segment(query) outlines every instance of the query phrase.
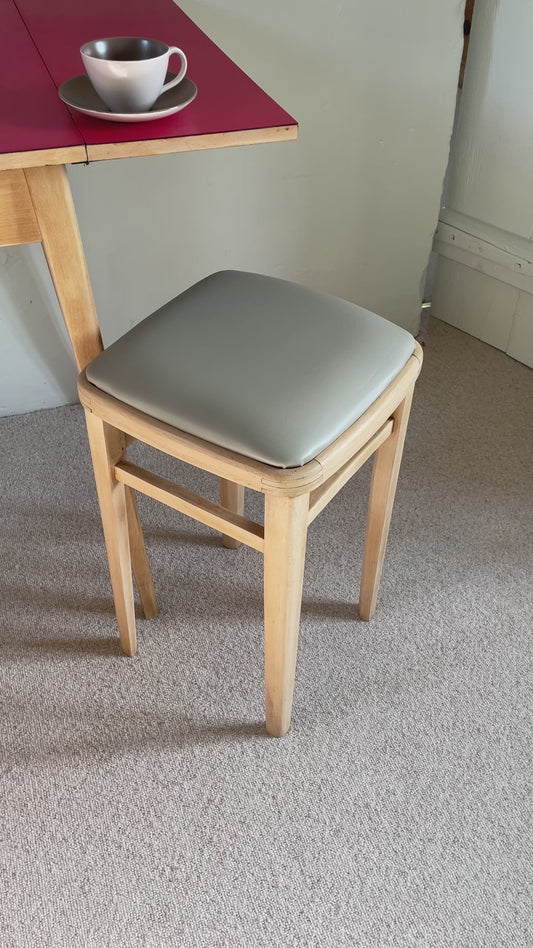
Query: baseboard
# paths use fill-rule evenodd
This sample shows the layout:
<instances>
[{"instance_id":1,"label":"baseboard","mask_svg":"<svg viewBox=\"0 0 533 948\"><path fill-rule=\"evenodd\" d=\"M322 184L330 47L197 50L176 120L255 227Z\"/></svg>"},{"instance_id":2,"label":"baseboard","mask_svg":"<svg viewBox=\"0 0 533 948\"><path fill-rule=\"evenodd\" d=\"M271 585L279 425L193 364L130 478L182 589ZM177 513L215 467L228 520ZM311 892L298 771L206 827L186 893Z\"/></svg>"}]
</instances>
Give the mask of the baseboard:
<instances>
[{"instance_id":1,"label":"baseboard","mask_svg":"<svg viewBox=\"0 0 533 948\"><path fill-rule=\"evenodd\" d=\"M529 242L454 212L446 214L446 219L439 223L439 232L434 245L436 264L433 275L431 291L432 311L435 316L505 352L515 359L533 368L533 265L529 257L533 256Z\"/></svg>"},{"instance_id":2,"label":"baseboard","mask_svg":"<svg viewBox=\"0 0 533 948\"><path fill-rule=\"evenodd\" d=\"M533 294L533 243L525 238L508 232L458 212L445 208L441 212L432 250L438 254L523 291Z\"/></svg>"}]
</instances>

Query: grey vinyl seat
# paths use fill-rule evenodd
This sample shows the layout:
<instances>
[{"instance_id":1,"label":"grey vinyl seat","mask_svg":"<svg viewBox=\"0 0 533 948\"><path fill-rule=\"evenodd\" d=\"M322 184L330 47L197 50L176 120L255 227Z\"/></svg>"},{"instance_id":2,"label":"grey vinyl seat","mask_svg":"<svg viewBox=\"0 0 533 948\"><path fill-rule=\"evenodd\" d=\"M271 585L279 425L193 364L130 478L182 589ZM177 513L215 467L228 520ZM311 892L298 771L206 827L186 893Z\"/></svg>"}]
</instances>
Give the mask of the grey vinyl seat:
<instances>
[{"instance_id":1,"label":"grey vinyl seat","mask_svg":"<svg viewBox=\"0 0 533 948\"><path fill-rule=\"evenodd\" d=\"M264 640L266 728L271 735L283 736L290 724L308 526L359 468L372 457L374 461L358 608L360 617L369 620L374 613L411 402L422 359L422 349L408 332L355 304L276 278L238 271L223 271L207 277L150 315L92 361L80 375L78 389L84 407L107 550L121 646L125 654L134 655L137 648L132 572L146 619L156 616L158 609L134 494L141 492L222 533L223 546L234 548L243 542L264 555ZM130 462L126 451L131 440L138 440L220 478L219 505ZM244 488L264 494L264 523L247 520L244 508Z\"/></svg>"},{"instance_id":2,"label":"grey vinyl seat","mask_svg":"<svg viewBox=\"0 0 533 948\"><path fill-rule=\"evenodd\" d=\"M95 386L122 401L174 427L264 463L283 468L301 465L313 458L359 418L400 371L414 351L414 338L400 327L352 303L277 278L237 271L223 271L207 277L153 313L98 356L87 368L87 379Z\"/></svg>"}]
</instances>

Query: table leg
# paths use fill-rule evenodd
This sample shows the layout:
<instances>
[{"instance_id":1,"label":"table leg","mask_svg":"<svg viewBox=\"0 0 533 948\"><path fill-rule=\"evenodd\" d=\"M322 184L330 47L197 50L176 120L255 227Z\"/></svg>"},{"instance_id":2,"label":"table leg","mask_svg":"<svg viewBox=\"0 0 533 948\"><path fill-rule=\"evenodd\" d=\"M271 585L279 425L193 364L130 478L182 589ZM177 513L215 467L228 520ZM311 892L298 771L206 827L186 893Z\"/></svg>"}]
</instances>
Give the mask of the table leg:
<instances>
[{"instance_id":1,"label":"table leg","mask_svg":"<svg viewBox=\"0 0 533 948\"><path fill-rule=\"evenodd\" d=\"M73 200L65 166L53 165L25 169L24 173L39 229L43 248L77 363L80 371L103 350L96 310ZM128 499L128 526L130 534L131 563L145 614L151 616L157 614L157 610L134 493Z\"/></svg>"},{"instance_id":2,"label":"table leg","mask_svg":"<svg viewBox=\"0 0 533 948\"><path fill-rule=\"evenodd\" d=\"M25 168L25 176L40 230L43 248L70 339L78 367L80 371L103 349L95 306L73 201L65 167L61 165Z\"/></svg>"}]
</instances>

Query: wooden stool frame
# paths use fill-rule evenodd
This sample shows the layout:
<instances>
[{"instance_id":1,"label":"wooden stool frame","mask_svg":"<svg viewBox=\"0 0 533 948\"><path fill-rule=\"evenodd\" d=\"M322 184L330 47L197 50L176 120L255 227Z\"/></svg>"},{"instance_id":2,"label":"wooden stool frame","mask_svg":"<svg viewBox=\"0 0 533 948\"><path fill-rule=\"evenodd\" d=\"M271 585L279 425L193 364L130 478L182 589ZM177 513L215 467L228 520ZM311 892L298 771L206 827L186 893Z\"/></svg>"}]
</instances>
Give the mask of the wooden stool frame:
<instances>
[{"instance_id":1,"label":"wooden stool frame","mask_svg":"<svg viewBox=\"0 0 533 948\"><path fill-rule=\"evenodd\" d=\"M415 353L394 380L363 416L318 456L301 467L281 469L257 462L175 429L123 403L89 383L83 371L79 378L79 395L85 411L110 568L122 650L131 656L136 650L136 636L132 568L145 617L155 616L157 607L146 554L132 494L137 490L221 532L226 547L243 542L264 554L264 627L266 730L275 737L285 734L290 724L300 616L307 527L349 479L371 457L375 454L359 600L359 615L370 620L375 608L414 385L421 367L421 350L417 343ZM222 504L216 504L131 463L126 458L127 443L134 438L180 460L220 477ZM264 527L243 517L245 487L265 494Z\"/></svg>"},{"instance_id":2,"label":"wooden stool frame","mask_svg":"<svg viewBox=\"0 0 533 948\"><path fill-rule=\"evenodd\" d=\"M127 406L89 384L82 370L78 388L85 412L107 550L121 645L125 654L135 654L136 642L132 571L146 618L157 615L157 605L136 506L136 489L222 532L224 545L233 547L243 542L264 554L265 667L266 723L268 733L281 737L290 725L300 614L307 527L341 488L372 455L374 460L358 610L363 619L370 619L374 613L414 385L421 369L422 351L416 343L415 352L393 382L356 423L313 460L298 468L280 469L254 461L177 430ZM64 164L54 164L0 172L0 246L41 242L80 371L102 351L102 341L71 193ZM221 478L221 504L215 504L126 461L126 446L134 438ZM264 527L243 517L245 487L265 494Z\"/></svg>"}]
</instances>

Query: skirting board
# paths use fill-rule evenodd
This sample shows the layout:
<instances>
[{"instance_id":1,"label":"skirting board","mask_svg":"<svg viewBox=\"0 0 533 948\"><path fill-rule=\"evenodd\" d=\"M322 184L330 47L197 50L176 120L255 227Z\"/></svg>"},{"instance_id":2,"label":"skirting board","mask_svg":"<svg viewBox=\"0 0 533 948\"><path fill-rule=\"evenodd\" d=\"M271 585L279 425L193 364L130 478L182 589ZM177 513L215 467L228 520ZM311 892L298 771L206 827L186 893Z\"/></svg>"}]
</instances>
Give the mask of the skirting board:
<instances>
[{"instance_id":1,"label":"skirting board","mask_svg":"<svg viewBox=\"0 0 533 948\"><path fill-rule=\"evenodd\" d=\"M508 232L470 217L459 212L444 208L441 212L433 246L434 251L443 256L479 271L517 288L533 294L533 243L525 238Z\"/></svg>"},{"instance_id":2,"label":"skirting board","mask_svg":"<svg viewBox=\"0 0 533 948\"><path fill-rule=\"evenodd\" d=\"M432 310L435 316L504 351L517 360L533 368L533 246L529 241L447 209L441 215L433 249L438 258L432 296Z\"/></svg>"}]
</instances>

